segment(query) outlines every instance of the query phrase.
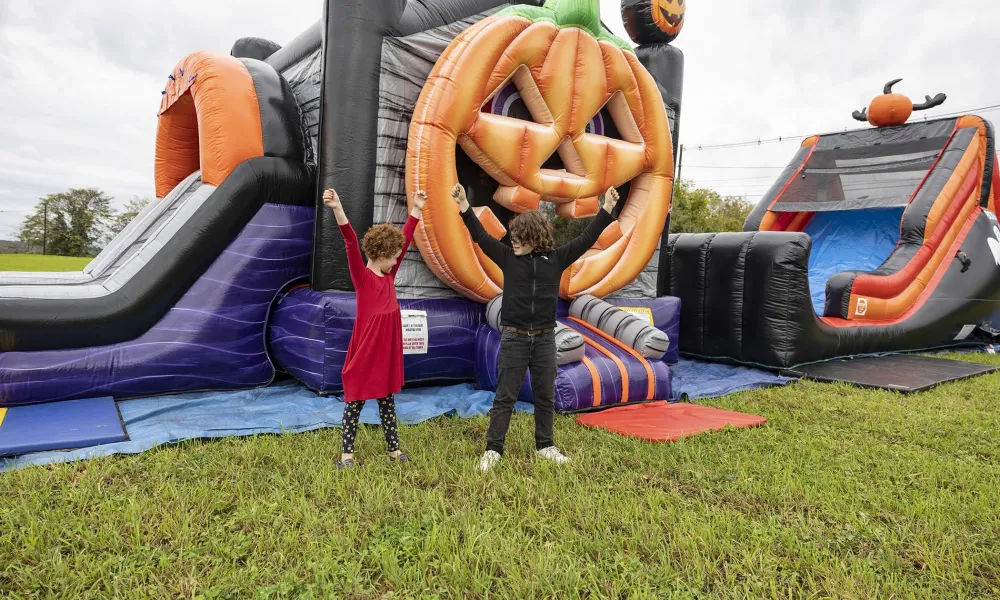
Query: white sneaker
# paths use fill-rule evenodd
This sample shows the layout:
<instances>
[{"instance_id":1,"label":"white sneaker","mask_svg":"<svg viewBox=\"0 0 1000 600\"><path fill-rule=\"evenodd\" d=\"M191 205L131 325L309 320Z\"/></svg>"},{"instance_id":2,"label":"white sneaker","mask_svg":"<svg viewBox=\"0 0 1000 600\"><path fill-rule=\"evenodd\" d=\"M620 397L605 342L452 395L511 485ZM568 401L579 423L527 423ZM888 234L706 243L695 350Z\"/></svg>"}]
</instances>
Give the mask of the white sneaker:
<instances>
[{"instance_id":1,"label":"white sneaker","mask_svg":"<svg viewBox=\"0 0 1000 600\"><path fill-rule=\"evenodd\" d=\"M537 451L536 455L541 458L557 463L561 464L570 462L570 459L561 453L559 449L554 446L546 448Z\"/></svg>"},{"instance_id":2,"label":"white sneaker","mask_svg":"<svg viewBox=\"0 0 1000 600\"><path fill-rule=\"evenodd\" d=\"M501 460L501 455L495 451L489 450L484 453L481 459L478 467L481 472L486 472L494 468Z\"/></svg>"}]
</instances>

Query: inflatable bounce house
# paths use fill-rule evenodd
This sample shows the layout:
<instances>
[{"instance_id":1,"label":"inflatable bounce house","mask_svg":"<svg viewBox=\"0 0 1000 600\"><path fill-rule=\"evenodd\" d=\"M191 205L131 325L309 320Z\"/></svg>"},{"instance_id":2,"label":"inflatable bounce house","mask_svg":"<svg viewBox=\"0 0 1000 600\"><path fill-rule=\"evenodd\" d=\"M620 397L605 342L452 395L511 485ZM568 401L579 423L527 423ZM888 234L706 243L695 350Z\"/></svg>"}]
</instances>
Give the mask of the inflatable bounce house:
<instances>
[{"instance_id":1,"label":"inflatable bounce house","mask_svg":"<svg viewBox=\"0 0 1000 600\"><path fill-rule=\"evenodd\" d=\"M668 242L669 293L682 298L681 350L693 356L773 367L789 367L841 357L981 344L997 333L993 317L1000 312L1000 231L996 215L1000 192L994 130L990 123L975 115L906 123L912 112L944 103L944 93L916 106L905 96L891 92L898 80L889 83L867 109L853 113L856 119L869 122L873 128L809 137L748 218L743 233L675 235Z\"/></svg>"},{"instance_id":2,"label":"inflatable bounce house","mask_svg":"<svg viewBox=\"0 0 1000 600\"><path fill-rule=\"evenodd\" d=\"M496 238L505 238L505 224L516 213L540 208L571 222L596 215L598 193L613 185L622 193L617 222L564 276L559 337L558 410L577 411L624 402L671 398L669 363L677 361L680 300L664 294L667 235L684 56L669 44L683 27L683 0L626 0L621 10L638 49L611 34L600 20L598 0L552 0L513 5L495 0L328 0L321 20L284 47L255 37L238 41L229 55L200 51L180 60L165 82L158 115L155 173L156 199L81 273L0 275L0 407L101 396L123 398L202 390L229 390L269 385L280 370L322 394L337 394L355 309L344 244L332 214L321 204L321 190L335 186L359 235L376 223L404 223L410 192L424 189L429 199L416 239L396 278L404 320L406 381L409 386L472 382L487 390L495 387L503 281L499 271L472 242L447 191L458 181L467 187L478 218Z\"/></svg>"},{"instance_id":3,"label":"inflatable bounce house","mask_svg":"<svg viewBox=\"0 0 1000 600\"><path fill-rule=\"evenodd\" d=\"M917 106L889 88L858 116L875 128L809 137L739 233L668 235L675 151L680 119L684 55L670 44L684 25L685 0L622 0L622 19L637 48L611 34L601 21L598 0L552 0L511 4L493 0L327 0L323 18L284 47L255 37L239 40L229 54L197 52L181 60L166 79L159 108L154 167L157 198L82 273L0 274L0 407L107 396L118 399L202 390L232 390L266 386L282 371L322 394L337 394L356 307L343 241L320 192L335 187L358 234L379 223L403 224L412 191L429 195L421 224L396 279L404 319L405 373L408 387L474 382L487 391L496 385L503 277L497 268L472 242L447 191L457 182L466 186L479 221L500 240L512 215L537 208L572 225L597 213L597 196L610 185L620 191L617 219L561 282L557 408L567 412L672 397L670 368L680 354L778 369L843 356L972 344L985 330L1000 301L1000 227L995 216L1000 192L993 128L975 115L906 124L912 110L942 103L943 95ZM532 398L528 380L521 398Z\"/></svg>"}]
</instances>

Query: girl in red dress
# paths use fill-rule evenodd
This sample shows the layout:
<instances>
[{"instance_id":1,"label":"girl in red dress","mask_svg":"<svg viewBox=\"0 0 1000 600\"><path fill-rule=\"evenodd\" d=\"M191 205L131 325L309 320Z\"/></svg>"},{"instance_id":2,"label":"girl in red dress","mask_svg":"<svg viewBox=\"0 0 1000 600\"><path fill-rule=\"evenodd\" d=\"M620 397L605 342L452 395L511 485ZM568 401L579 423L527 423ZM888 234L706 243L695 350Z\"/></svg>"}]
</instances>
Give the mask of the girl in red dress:
<instances>
[{"instance_id":1,"label":"girl in red dress","mask_svg":"<svg viewBox=\"0 0 1000 600\"><path fill-rule=\"evenodd\" d=\"M356 319L342 374L344 389L343 448L339 468L354 467L354 446L360 414L366 400L375 399L378 403L380 418L388 449L389 460L396 462L408 462L408 456L400 451L397 420L393 395L400 391L404 382L401 314L395 293L394 278L412 238L426 201L425 193L417 191L413 198L413 209L402 231L389 224L374 225L365 235L360 246L335 190L329 189L324 192L324 203L333 210L344 238L351 277L356 291ZM368 256L367 265L362 257L361 250Z\"/></svg>"}]
</instances>

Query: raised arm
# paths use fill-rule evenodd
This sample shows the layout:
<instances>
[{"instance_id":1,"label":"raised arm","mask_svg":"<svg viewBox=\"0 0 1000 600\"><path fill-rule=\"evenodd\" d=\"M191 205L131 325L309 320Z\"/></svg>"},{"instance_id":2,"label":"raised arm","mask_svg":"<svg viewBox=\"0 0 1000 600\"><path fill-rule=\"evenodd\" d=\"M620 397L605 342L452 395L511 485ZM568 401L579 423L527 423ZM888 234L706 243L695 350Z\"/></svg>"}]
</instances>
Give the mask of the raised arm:
<instances>
[{"instance_id":1,"label":"raised arm","mask_svg":"<svg viewBox=\"0 0 1000 600\"><path fill-rule=\"evenodd\" d=\"M407 220L402 230L404 238L404 242L402 250L396 264L390 273L392 277L397 273L400 267L414 236L415 229L421 217L426 201L426 194L422 191L417 191L413 196L412 203L413 207Z\"/></svg>"},{"instance_id":2,"label":"raised arm","mask_svg":"<svg viewBox=\"0 0 1000 600\"><path fill-rule=\"evenodd\" d=\"M555 254L557 262L562 269L567 268L586 253L598 240L603 232L614 220L612 214L619 197L617 191L612 186L606 193L601 195L600 201L602 206L597 215L584 231L575 239L557 249Z\"/></svg>"},{"instance_id":3,"label":"raised arm","mask_svg":"<svg viewBox=\"0 0 1000 600\"><path fill-rule=\"evenodd\" d=\"M345 245L352 282L357 290L363 281L361 276L366 268L357 237L344 211L339 197L336 191L328 188L324 193L324 204L333 210L340 230L345 240Z\"/></svg>"},{"instance_id":4,"label":"raised arm","mask_svg":"<svg viewBox=\"0 0 1000 600\"><path fill-rule=\"evenodd\" d=\"M481 224L469 205L464 188L459 183L452 189L452 197L459 207L462 219L470 233L472 239L492 261L502 268L513 253L512 249L489 234Z\"/></svg>"}]
</instances>

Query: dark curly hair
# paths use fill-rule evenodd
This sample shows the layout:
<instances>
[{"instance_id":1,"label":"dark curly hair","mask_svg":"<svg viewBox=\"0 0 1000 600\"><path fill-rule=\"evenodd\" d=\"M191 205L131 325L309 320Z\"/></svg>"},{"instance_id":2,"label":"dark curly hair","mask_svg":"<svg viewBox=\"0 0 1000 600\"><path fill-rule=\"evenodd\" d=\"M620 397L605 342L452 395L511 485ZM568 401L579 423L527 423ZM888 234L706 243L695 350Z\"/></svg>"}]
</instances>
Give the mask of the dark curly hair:
<instances>
[{"instance_id":1,"label":"dark curly hair","mask_svg":"<svg viewBox=\"0 0 1000 600\"><path fill-rule=\"evenodd\" d=\"M530 246L536 251L543 252L548 252L555 249L554 231L552 226L544 214L539 211L531 211L518 215L510 221L509 226L511 241Z\"/></svg>"},{"instance_id":2,"label":"dark curly hair","mask_svg":"<svg viewBox=\"0 0 1000 600\"><path fill-rule=\"evenodd\" d=\"M364 254L371 260L380 260L392 258L398 252L402 250L404 242L403 234L399 229L390 224L384 223L375 225L366 232L361 243Z\"/></svg>"}]
</instances>

